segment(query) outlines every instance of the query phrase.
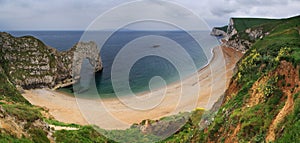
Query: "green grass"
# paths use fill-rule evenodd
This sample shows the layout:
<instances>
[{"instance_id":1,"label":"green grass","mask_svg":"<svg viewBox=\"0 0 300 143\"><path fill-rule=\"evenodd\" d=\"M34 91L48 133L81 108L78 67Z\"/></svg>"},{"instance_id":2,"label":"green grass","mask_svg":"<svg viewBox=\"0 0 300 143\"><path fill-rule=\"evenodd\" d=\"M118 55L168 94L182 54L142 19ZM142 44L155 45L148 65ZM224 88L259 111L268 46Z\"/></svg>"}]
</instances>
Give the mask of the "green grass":
<instances>
[{"instance_id":1,"label":"green grass","mask_svg":"<svg viewBox=\"0 0 300 143\"><path fill-rule=\"evenodd\" d=\"M221 30L225 32L227 32L227 30L228 26L226 25L227 26L219 27L215 27L216 29Z\"/></svg>"},{"instance_id":2,"label":"green grass","mask_svg":"<svg viewBox=\"0 0 300 143\"><path fill-rule=\"evenodd\" d=\"M50 143L49 138L48 140L47 135L44 130L37 128L33 128L35 129L30 129L29 132L31 136L33 142L38 143Z\"/></svg>"},{"instance_id":3,"label":"green grass","mask_svg":"<svg viewBox=\"0 0 300 143\"><path fill-rule=\"evenodd\" d=\"M100 143L115 142L111 140L102 135L93 128L94 127L89 126L85 126L77 130L70 131L64 130L56 131L54 134L55 139L56 137L56 142L59 143Z\"/></svg>"},{"instance_id":4,"label":"green grass","mask_svg":"<svg viewBox=\"0 0 300 143\"><path fill-rule=\"evenodd\" d=\"M257 18L233 18L234 23L235 27L238 32L243 32L248 28L263 24L270 23L278 20L271 19Z\"/></svg>"},{"instance_id":5,"label":"green grass","mask_svg":"<svg viewBox=\"0 0 300 143\"><path fill-rule=\"evenodd\" d=\"M172 143L175 142L188 142L199 141L202 137L200 133L200 129L199 122L200 122L205 111L202 109L196 109L196 110L192 112L190 117L189 119L181 129L176 133L166 139L167 140L161 141L164 142Z\"/></svg>"},{"instance_id":6,"label":"green grass","mask_svg":"<svg viewBox=\"0 0 300 143\"><path fill-rule=\"evenodd\" d=\"M3 100L11 102L16 102L21 103L30 104L17 90L14 84L11 83L5 73L1 66L0 67L0 100Z\"/></svg>"},{"instance_id":7,"label":"green grass","mask_svg":"<svg viewBox=\"0 0 300 143\"><path fill-rule=\"evenodd\" d=\"M71 124L60 122L54 119L46 119L45 117L44 121L49 124L57 126L68 127L80 128L81 126L77 124L71 123Z\"/></svg>"},{"instance_id":8,"label":"green grass","mask_svg":"<svg viewBox=\"0 0 300 143\"><path fill-rule=\"evenodd\" d=\"M42 118L42 114L40 112L41 109L38 108L30 105L22 104L19 103L15 104L8 104L2 105L3 108L7 113L8 114L12 116L15 116L17 119L25 121L32 122L38 119L40 119Z\"/></svg>"},{"instance_id":9,"label":"green grass","mask_svg":"<svg viewBox=\"0 0 300 143\"><path fill-rule=\"evenodd\" d=\"M277 127L277 137L278 137L275 143L280 143L295 142L300 142L300 105L300 98L298 98L295 100L294 111L285 118L283 123L279 124ZM282 130L283 128L283 132L281 135Z\"/></svg>"},{"instance_id":10,"label":"green grass","mask_svg":"<svg viewBox=\"0 0 300 143\"><path fill-rule=\"evenodd\" d=\"M3 143L32 143L33 141L27 138L20 138L20 139L15 137L15 136L10 135L5 133L0 133L0 142Z\"/></svg>"}]
</instances>

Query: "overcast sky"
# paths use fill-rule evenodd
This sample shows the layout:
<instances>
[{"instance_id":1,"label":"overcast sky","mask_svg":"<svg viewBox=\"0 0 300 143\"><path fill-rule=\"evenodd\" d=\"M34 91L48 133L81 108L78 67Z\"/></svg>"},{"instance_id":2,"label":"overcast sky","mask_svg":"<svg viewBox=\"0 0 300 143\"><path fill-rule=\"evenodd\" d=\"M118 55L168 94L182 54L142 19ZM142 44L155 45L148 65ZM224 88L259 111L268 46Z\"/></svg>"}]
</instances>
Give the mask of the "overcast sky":
<instances>
[{"instance_id":1,"label":"overcast sky","mask_svg":"<svg viewBox=\"0 0 300 143\"><path fill-rule=\"evenodd\" d=\"M93 21L93 20L106 11L125 3L132 2L132 0L88 0L90 1L82 0L0 0L0 31L11 30L85 30ZM219 26L227 24L230 17L253 17L276 18L288 17L298 15L300 14L300 0L169 0L169 1L180 5L195 13L207 23L210 27ZM124 18L134 13L138 13L143 14L143 12L137 11L133 10L116 16L115 19ZM178 14L178 11L174 11L171 15L170 12L163 14L154 8L151 14L163 15L167 18L170 14L174 19L174 14ZM188 14L184 15L179 13L177 19L184 19L189 16ZM159 6L169 8L164 3ZM155 3L156 0L153 0L148 3Z\"/></svg>"}]
</instances>

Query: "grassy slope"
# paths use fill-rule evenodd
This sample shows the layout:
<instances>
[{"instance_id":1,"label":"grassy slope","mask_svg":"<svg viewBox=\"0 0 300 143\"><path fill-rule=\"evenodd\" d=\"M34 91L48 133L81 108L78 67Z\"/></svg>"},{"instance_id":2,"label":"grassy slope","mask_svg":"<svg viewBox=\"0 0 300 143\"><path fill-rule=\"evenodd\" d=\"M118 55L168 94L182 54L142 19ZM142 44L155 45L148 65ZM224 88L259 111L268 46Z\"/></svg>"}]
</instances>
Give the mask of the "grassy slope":
<instances>
[{"instance_id":1,"label":"grassy slope","mask_svg":"<svg viewBox=\"0 0 300 143\"><path fill-rule=\"evenodd\" d=\"M238 32L243 32L247 29L251 27L254 27L258 25L271 23L279 20L270 19L256 18L232 18L234 22L235 27Z\"/></svg>"},{"instance_id":2,"label":"grassy slope","mask_svg":"<svg viewBox=\"0 0 300 143\"><path fill-rule=\"evenodd\" d=\"M221 30L225 32L227 32L227 30L228 26L226 25L227 26L219 27L215 27L216 29Z\"/></svg>"},{"instance_id":3,"label":"grassy slope","mask_svg":"<svg viewBox=\"0 0 300 143\"><path fill-rule=\"evenodd\" d=\"M39 109L31 105L30 104L27 100L23 98L19 92L15 87L9 80L5 74L1 67L0 68L0 106L3 110L2 114L4 114L4 117L9 116L14 117L17 123L21 122L25 123L24 129L25 127L28 132L29 137L16 138L16 136L6 129L2 128L0 128L0 142L49 142L44 132L40 128L36 128L33 126L33 122L37 120L42 119L42 116ZM0 120L4 120L6 123L10 124L11 120L5 121L5 118ZM14 124L14 121L11 123Z\"/></svg>"},{"instance_id":4,"label":"grassy slope","mask_svg":"<svg viewBox=\"0 0 300 143\"><path fill-rule=\"evenodd\" d=\"M300 47L300 39L299 32L300 21L299 17L289 19L272 21L270 24L268 19L266 24L259 24L263 27L273 27L270 34L261 40L256 41L251 49L247 52L238 64L238 72L233 78L232 82L237 82L239 89L237 93L230 93L234 95L225 95L231 98L221 108L211 126L200 136L204 136L201 141L213 141L220 142L224 141L228 138L227 134L232 134L239 124L240 125L235 137L240 142L260 142L264 141L270 125L279 111L284 105L286 98L283 94L283 88L278 83L283 83L283 81L280 82L280 75L274 75L267 77L266 82L261 88L262 88L264 96L264 101L250 108L246 108L245 105L250 97L252 85L263 77L273 73L280 64L281 61L285 60L293 64L295 68L300 65L299 57ZM294 95L295 108L277 128L284 127L284 130L277 134L277 142L299 142L300 136L298 131L300 127L299 114L299 108L300 100L298 94ZM259 28L256 24L265 21L263 20L259 20L250 24L248 19L244 23L242 20L238 20L236 24L243 24L237 28L242 30L248 27L247 26L255 25L254 28ZM295 85L294 89L300 85ZM274 23L278 23L275 27Z\"/></svg>"}]
</instances>

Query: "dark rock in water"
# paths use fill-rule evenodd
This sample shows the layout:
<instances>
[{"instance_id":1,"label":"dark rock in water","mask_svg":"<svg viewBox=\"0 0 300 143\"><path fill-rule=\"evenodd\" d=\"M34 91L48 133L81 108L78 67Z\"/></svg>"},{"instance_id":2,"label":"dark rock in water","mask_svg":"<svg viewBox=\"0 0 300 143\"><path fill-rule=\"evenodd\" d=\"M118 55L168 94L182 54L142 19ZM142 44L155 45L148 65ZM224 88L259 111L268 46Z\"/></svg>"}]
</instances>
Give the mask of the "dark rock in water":
<instances>
[{"instance_id":1,"label":"dark rock in water","mask_svg":"<svg viewBox=\"0 0 300 143\"><path fill-rule=\"evenodd\" d=\"M155 48L159 48L161 46L159 45L154 45L151 47Z\"/></svg>"},{"instance_id":2,"label":"dark rock in water","mask_svg":"<svg viewBox=\"0 0 300 143\"><path fill-rule=\"evenodd\" d=\"M55 49L47 46L42 42L34 37L30 36L18 37L14 37L9 34L4 32L0 32L0 61L3 68L6 73L14 84L18 85L25 89L40 88L44 87L55 88L55 89L73 84L80 78L78 72L80 72L82 61L83 59L87 58L92 66L93 66L96 72L102 70L102 64L100 56L99 51L95 42L80 42L74 45L69 51L59 52Z\"/></svg>"}]
</instances>

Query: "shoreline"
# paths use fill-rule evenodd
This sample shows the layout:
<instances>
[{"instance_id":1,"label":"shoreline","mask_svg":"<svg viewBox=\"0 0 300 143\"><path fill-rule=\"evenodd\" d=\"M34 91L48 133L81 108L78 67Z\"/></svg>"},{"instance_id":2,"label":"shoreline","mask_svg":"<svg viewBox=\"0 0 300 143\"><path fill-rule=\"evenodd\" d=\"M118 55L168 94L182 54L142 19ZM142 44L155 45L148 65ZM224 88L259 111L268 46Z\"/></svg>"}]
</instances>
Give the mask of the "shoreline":
<instances>
[{"instance_id":1,"label":"shoreline","mask_svg":"<svg viewBox=\"0 0 300 143\"><path fill-rule=\"evenodd\" d=\"M79 99L58 91L53 91L49 89L45 89L27 90L23 95L31 104L43 107L49 109L49 112L56 120L68 123L74 123L82 125L93 124L97 125L101 128L108 129L125 129L129 127L134 123L138 123L145 119L150 119L154 120L166 116L172 115L181 112L190 111L198 107L201 108L209 109L225 91L232 76L234 65L239 60L242 54L231 48L218 46L211 50L212 54L211 60L196 73L188 77L182 81L177 81L168 85L166 89L157 89L151 92L143 92L134 97L127 96L116 98L107 98L95 100L85 99ZM196 88L200 89L196 96L183 95L182 93L188 93ZM154 105L152 103L160 103Z\"/></svg>"},{"instance_id":2,"label":"shoreline","mask_svg":"<svg viewBox=\"0 0 300 143\"><path fill-rule=\"evenodd\" d=\"M199 74L200 71L206 68L207 68L214 58L215 56L214 49L218 47L215 47L210 50L211 54L212 55L210 59L208 59L208 62L204 65L198 69L197 68L197 72L192 74L187 77L188 78L189 78L195 74ZM57 92L63 94L67 96L75 97L76 96L72 93L70 93L66 91L61 91L54 89L50 89L53 90L55 92ZM137 96L143 96L143 95L148 93L152 91L142 91L137 93ZM109 99L113 100L117 98L118 97L100 97L104 100L109 100ZM180 80L176 81L173 81L169 84L166 86L172 86L170 85L178 84L179 81L180 83ZM130 95L123 95L125 96L121 96L124 97L130 97ZM92 98L88 98L88 97L85 99L94 99ZM107 94L111 96L113 94ZM155 90L157 90L161 89L159 88L157 89Z\"/></svg>"}]
</instances>

